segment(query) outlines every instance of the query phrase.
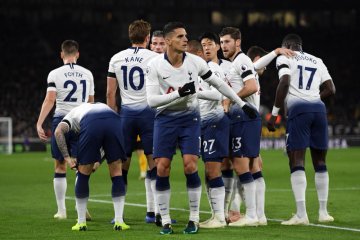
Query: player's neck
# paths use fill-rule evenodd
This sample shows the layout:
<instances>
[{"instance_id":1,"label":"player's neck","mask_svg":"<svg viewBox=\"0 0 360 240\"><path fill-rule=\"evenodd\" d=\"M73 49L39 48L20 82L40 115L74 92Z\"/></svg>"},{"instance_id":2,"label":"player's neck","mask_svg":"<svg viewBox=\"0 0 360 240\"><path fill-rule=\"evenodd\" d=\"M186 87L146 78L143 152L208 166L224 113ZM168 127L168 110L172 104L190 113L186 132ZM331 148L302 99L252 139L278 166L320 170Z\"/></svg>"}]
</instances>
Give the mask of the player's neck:
<instances>
[{"instance_id":1,"label":"player's neck","mask_svg":"<svg viewBox=\"0 0 360 240\"><path fill-rule=\"evenodd\" d=\"M234 54L230 57L229 58L229 59L232 63L236 57L237 56L238 56L241 51L241 49L237 49Z\"/></svg>"},{"instance_id":2,"label":"player's neck","mask_svg":"<svg viewBox=\"0 0 360 240\"><path fill-rule=\"evenodd\" d=\"M178 67L182 66L183 62L184 53L183 52L167 51L166 53L169 61L173 67L179 68Z\"/></svg>"},{"instance_id":3,"label":"player's neck","mask_svg":"<svg viewBox=\"0 0 360 240\"><path fill-rule=\"evenodd\" d=\"M141 43L137 44L132 44L132 47L145 48L146 48L146 43Z\"/></svg>"},{"instance_id":4,"label":"player's neck","mask_svg":"<svg viewBox=\"0 0 360 240\"><path fill-rule=\"evenodd\" d=\"M76 64L77 58L75 57L67 57L63 59L63 63L65 64L74 63Z\"/></svg>"}]
</instances>

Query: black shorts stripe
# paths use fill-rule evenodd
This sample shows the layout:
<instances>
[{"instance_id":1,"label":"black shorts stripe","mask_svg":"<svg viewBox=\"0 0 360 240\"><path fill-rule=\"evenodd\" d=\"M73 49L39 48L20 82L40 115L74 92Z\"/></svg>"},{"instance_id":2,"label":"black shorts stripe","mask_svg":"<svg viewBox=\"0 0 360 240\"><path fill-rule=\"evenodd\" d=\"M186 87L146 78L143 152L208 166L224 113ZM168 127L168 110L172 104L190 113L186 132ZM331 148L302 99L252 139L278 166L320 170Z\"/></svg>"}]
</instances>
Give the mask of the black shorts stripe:
<instances>
[{"instance_id":1,"label":"black shorts stripe","mask_svg":"<svg viewBox=\"0 0 360 240\"><path fill-rule=\"evenodd\" d=\"M283 68L288 68L290 67L286 64L282 64L277 67L278 71Z\"/></svg>"},{"instance_id":2,"label":"black shorts stripe","mask_svg":"<svg viewBox=\"0 0 360 240\"><path fill-rule=\"evenodd\" d=\"M116 74L111 72L110 73L109 71L107 76L109 77L116 78Z\"/></svg>"},{"instance_id":3,"label":"black shorts stripe","mask_svg":"<svg viewBox=\"0 0 360 240\"><path fill-rule=\"evenodd\" d=\"M241 74L241 78L243 78L243 79L248 76L252 74L252 71L250 70L248 70L246 71Z\"/></svg>"},{"instance_id":4,"label":"black shorts stripe","mask_svg":"<svg viewBox=\"0 0 360 240\"><path fill-rule=\"evenodd\" d=\"M212 74L211 70L210 69L207 73L200 77L203 79L204 80L210 77Z\"/></svg>"},{"instance_id":5,"label":"black shorts stripe","mask_svg":"<svg viewBox=\"0 0 360 240\"><path fill-rule=\"evenodd\" d=\"M56 89L56 86L54 82L50 82L50 84L49 82L47 86L50 87L55 87Z\"/></svg>"}]
</instances>

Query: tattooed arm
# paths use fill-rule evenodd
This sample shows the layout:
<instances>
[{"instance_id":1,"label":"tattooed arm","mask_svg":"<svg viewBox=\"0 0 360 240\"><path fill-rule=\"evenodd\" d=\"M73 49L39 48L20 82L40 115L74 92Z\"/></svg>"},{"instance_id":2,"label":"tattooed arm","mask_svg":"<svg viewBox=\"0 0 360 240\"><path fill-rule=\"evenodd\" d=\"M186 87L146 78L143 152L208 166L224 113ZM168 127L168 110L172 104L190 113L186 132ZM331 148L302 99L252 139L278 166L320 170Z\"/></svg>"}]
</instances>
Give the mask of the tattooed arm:
<instances>
[{"instance_id":1,"label":"tattooed arm","mask_svg":"<svg viewBox=\"0 0 360 240\"><path fill-rule=\"evenodd\" d=\"M70 156L67 147L65 136L66 133L70 131L70 126L65 122L60 122L55 131L55 136L58 147L63 156L65 160L69 165L71 169L75 168L76 166L76 162Z\"/></svg>"}]
</instances>

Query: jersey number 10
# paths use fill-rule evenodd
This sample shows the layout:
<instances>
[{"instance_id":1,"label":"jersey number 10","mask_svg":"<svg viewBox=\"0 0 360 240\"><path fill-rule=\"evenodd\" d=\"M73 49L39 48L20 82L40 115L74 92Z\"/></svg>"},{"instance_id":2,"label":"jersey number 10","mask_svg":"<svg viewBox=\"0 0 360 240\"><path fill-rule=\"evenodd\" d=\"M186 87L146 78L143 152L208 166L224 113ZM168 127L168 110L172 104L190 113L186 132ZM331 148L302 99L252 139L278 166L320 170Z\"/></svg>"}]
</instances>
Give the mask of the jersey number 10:
<instances>
[{"instance_id":1,"label":"jersey number 10","mask_svg":"<svg viewBox=\"0 0 360 240\"><path fill-rule=\"evenodd\" d=\"M137 66L131 68L128 75L128 67L126 66L121 66L121 70L123 70L123 77L124 89L127 90L128 90L128 81L130 86L133 90L140 90L143 88L144 84L144 74L142 68L141 68ZM139 73L139 85L137 86L135 85L134 80L134 75L137 70Z\"/></svg>"}]
</instances>

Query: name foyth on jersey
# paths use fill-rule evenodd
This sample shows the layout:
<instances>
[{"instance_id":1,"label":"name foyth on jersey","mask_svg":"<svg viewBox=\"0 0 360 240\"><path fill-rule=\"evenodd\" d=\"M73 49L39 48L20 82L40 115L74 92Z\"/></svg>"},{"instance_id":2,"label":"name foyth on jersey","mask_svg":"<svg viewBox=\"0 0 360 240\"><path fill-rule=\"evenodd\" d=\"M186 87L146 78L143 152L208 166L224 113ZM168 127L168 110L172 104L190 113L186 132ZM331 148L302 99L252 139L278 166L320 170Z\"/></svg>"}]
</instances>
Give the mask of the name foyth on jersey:
<instances>
[{"instance_id":1,"label":"name foyth on jersey","mask_svg":"<svg viewBox=\"0 0 360 240\"><path fill-rule=\"evenodd\" d=\"M75 77L82 78L83 77L83 73L77 72L73 72L75 71L71 72L64 73L64 75L66 78L71 77Z\"/></svg>"}]
</instances>

